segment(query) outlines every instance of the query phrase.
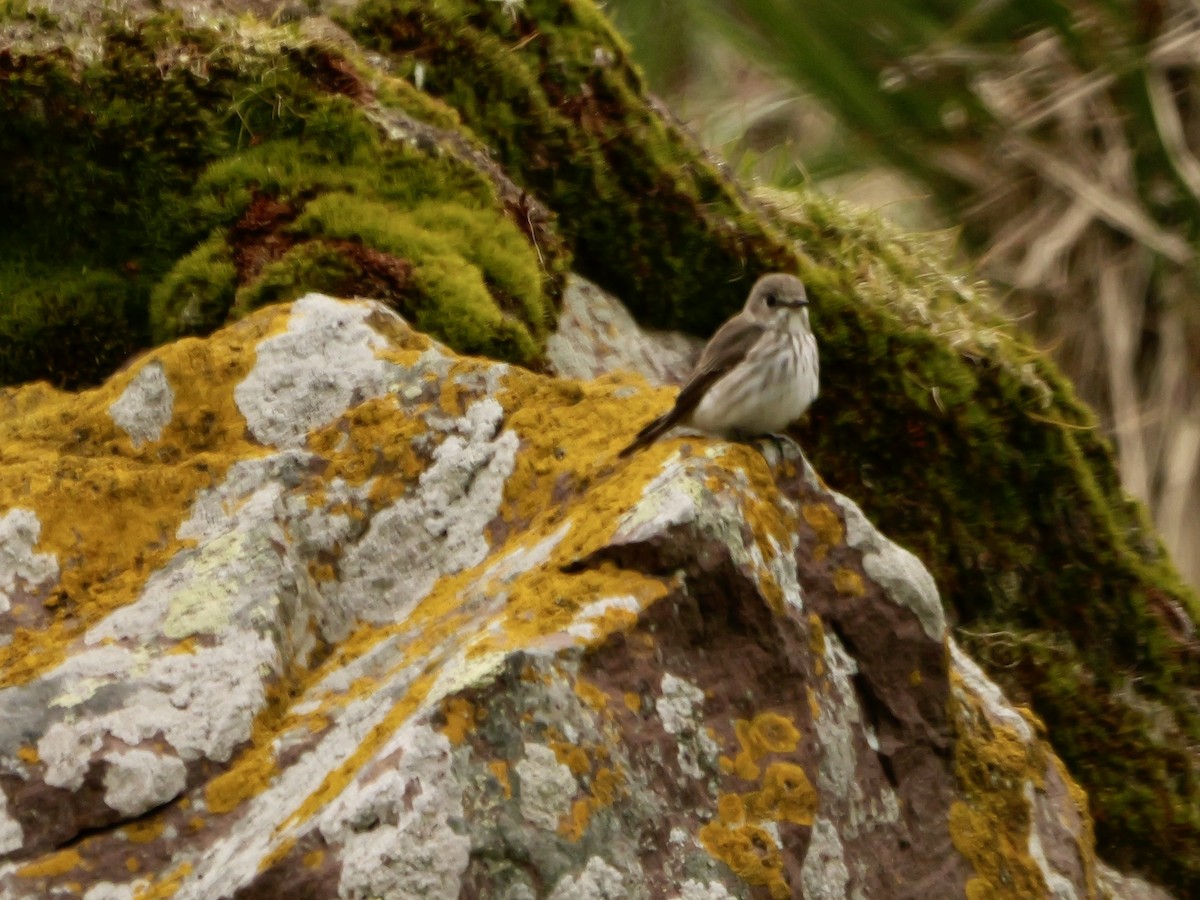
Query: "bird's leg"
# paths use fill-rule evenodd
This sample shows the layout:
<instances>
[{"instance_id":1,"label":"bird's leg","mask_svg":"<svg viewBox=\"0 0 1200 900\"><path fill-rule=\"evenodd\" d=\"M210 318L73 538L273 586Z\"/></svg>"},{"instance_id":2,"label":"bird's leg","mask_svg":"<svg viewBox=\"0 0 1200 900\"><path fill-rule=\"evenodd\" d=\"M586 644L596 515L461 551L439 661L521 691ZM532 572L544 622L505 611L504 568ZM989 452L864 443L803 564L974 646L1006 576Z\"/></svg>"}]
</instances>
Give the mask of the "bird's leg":
<instances>
[{"instance_id":1,"label":"bird's leg","mask_svg":"<svg viewBox=\"0 0 1200 900\"><path fill-rule=\"evenodd\" d=\"M802 456L802 452L797 442L787 434L783 433L772 432L759 436L759 439L764 441L768 440L772 442L777 453L780 461L788 457L789 455ZM789 454L789 448L791 448L792 454Z\"/></svg>"}]
</instances>

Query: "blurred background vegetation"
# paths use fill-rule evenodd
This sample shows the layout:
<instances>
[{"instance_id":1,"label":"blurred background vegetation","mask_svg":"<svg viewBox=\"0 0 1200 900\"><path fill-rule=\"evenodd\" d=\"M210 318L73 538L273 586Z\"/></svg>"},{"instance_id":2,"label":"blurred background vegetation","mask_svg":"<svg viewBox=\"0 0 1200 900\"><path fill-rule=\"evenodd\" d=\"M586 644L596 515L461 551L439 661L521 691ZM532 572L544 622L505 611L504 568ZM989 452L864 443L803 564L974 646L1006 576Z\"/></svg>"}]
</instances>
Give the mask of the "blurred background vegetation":
<instances>
[{"instance_id":1,"label":"blurred background vegetation","mask_svg":"<svg viewBox=\"0 0 1200 900\"><path fill-rule=\"evenodd\" d=\"M784 188L801 184L873 209L913 230L955 230L958 252L994 284L1011 314L1070 374L1117 447L1124 486L1145 502L1185 578L1200 586L1200 271L1196 251L1200 209L1200 5L1184 0L770 0L609 0L609 12L632 44L653 89L696 134L746 178Z\"/></svg>"}]
</instances>

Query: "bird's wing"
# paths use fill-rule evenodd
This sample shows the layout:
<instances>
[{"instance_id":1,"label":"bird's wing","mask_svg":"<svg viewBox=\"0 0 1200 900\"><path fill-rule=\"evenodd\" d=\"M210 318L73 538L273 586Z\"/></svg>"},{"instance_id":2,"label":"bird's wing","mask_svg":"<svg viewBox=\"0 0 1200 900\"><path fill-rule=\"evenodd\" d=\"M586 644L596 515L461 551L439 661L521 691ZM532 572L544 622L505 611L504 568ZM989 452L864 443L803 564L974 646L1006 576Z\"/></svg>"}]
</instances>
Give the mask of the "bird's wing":
<instances>
[{"instance_id":1,"label":"bird's wing","mask_svg":"<svg viewBox=\"0 0 1200 900\"><path fill-rule=\"evenodd\" d=\"M745 358L764 332L763 326L741 315L732 318L720 328L709 342L688 381L681 390L671 414L677 422L694 410L708 389L712 385Z\"/></svg>"},{"instance_id":2,"label":"bird's wing","mask_svg":"<svg viewBox=\"0 0 1200 900\"><path fill-rule=\"evenodd\" d=\"M648 423L619 455L624 457L649 444L678 423L696 408L707 389L741 361L763 334L763 327L740 315L729 319L716 333L707 345L689 379L680 392L672 409Z\"/></svg>"}]
</instances>

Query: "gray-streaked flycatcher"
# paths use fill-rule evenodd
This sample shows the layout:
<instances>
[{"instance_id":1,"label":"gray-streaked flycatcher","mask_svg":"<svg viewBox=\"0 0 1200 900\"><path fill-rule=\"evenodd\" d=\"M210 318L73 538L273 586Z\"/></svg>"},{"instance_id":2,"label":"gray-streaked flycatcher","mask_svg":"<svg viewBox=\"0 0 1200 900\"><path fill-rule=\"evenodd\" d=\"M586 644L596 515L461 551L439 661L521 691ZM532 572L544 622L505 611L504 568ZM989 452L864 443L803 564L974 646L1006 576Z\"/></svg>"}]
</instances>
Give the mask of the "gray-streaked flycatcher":
<instances>
[{"instance_id":1,"label":"gray-streaked flycatcher","mask_svg":"<svg viewBox=\"0 0 1200 900\"><path fill-rule=\"evenodd\" d=\"M803 414L818 395L818 348L809 322L808 301L804 285L796 276L772 273L757 280L742 311L725 322L712 337L671 410L650 422L620 454L622 458L649 444L678 424L721 436L744 436L779 433Z\"/></svg>"}]
</instances>

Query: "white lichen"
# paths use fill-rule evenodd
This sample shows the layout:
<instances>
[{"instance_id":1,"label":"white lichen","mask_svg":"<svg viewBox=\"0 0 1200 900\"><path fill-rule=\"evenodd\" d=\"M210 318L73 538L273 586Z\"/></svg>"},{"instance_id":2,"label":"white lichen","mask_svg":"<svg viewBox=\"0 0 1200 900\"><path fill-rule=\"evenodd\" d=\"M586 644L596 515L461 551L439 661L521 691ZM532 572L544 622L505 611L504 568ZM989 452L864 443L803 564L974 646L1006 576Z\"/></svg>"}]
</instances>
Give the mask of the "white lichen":
<instances>
[{"instance_id":1,"label":"white lichen","mask_svg":"<svg viewBox=\"0 0 1200 900\"><path fill-rule=\"evenodd\" d=\"M183 792L187 778L185 765L177 756L138 748L107 753L102 757L108 765L103 780L105 791L104 800L107 805L129 818L135 817L169 801Z\"/></svg>"},{"instance_id":2,"label":"white lichen","mask_svg":"<svg viewBox=\"0 0 1200 900\"><path fill-rule=\"evenodd\" d=\"M569 812L578 787L575 777L568 766L558 762L553 749L542 744L526 742L524 746L524 756L514 767L517 778L522 816L533 825L552 832L556 831L560 822Z\"/></svg>"},{"instance_id":3,"label":"white lichen","mask_svg":"<svg viewBox=\"0 0 1200 900\"><path fill-rule=\"evenodd\" d=\"M146 443L159 440L163 431L173 417L174 393L160 361L152 360L143 366L118 399L110 405L109 412L115 424L128 434L135 449Z\"/></svg>"},{"instance_id":4,"label":"white lichen","mask_svg":"<svg viewBox=\"0 0 1200 900\"><path fill-rule=\"evenodd\" d=\"M502 430L504 411L495 400L489 398L473 403L455 425L456 431L435 448L433 464L420 475L415 489L395 503L373 515L367 532L344 553L339 565L339 580L329 591L329 600L342 610L347 621L400 622L426 596L439 578L481 563L490 549L485 527L499 512L507 480L513 472L519 440L514 432Z\"/></svg>"},{"instance_id":5,"label":"white lichen","mask_svg":"<svg viewBox=\"0 0 1200 900\"><path fill-rule=\"evenodd\" d=\"M8 799L4 791L0 790L0 855L6 854L19 849L23 846L24 842L23 830L19 822L9 814L7 807Z\"/></svg>"},{"instance_id":6,"label":"white lichen","mask_svg":"<svg viewBox=\"0 0 1200 900\"><path fill-rule=\"evenodd\" d=\"M469 861L470 841L454 824L463 817L461 785L452 772L449 740L423 724L406 725L391 743L400 750L398 766L385 768L377 777L361 779L347 788L323 818L322 833L341 844L339 894L341 898L399 900L410 898L455 898L461 894L461 877Z\"/></svg>"},{"instance_id":7,"label":"white lichen","mask_svg":"<svg viewBox=\"0 0 1200 900\"><path fill-rule=\"evenodd\" d=\"M320 294L310 294L294 302L286 333L263 339L257 346L255 367L235 389L234 398L254 438L264 444L278 447L301 446L310 431L326 424L363 399L385 393L389 382L391 367L377 355L388 343L367 321L371 315L396 316L382 304L342 302Z\"/></svg>"},{"instance_id":8,"label":"white lichen","mask_svg":"<svg viewBox=\"0 0 1200 900\"><path fill-rule=\"evenodd\" d=\"M0 614L9 611L15 591L21 586L28 588L38 588L58 578L59 573L58 561L54 555L34 552L41 533L41 522L34 511L22 508L14 508L0 516Z\"/></svg>"},{"instance_id":9,"label":"white lichen","mask_svg":"<svg viewBox=\"0 0 1200 900\"><path fill-rule=\"evenodd\" d=\"M626 885L626 880L622 873L598 856L591 856L584 869L577 875L568 875L559 880L549 895L549 900L627 900L634 895L632 888Z\"/></svg>"},{"instance_id":10,"label":"white lichen","mask_svg":"<svg viewBox=\"0 0 1200 900\"><path fill-rule=\"evenodd\" d=\"M672 900L733 900L733 895L719 882L704 883L693 879L688 879L679 885L680 891Z\"/></svg>"},{"instance_id":11,"label":"white lichen","mask_svg":"<svg viewBox=\"0 0 1200 900\"><path fill-rule=\"evenodd\" d=\"M1033 743L1035 735L1028 721L1015 710L999 688L983 671L980 667L961 650L952 637L949 642L952 666L961 677L963 686L981 702L985 713L992 724L1002 724L1014 730L1025 744Z\"/></svg>"},{"instance_id":12,"label":"white lichen","mask_svg":"<svg viewBox=\"0 0 1200 900\"><path fill-rule=\"evenodd\" d=\"M926 635L932 640L940 642L946 637L945 615L934 579L916 556L886 538L874 527L854 502L838 494L832 494L834 499L844 512L847 545L861 551L864 572L881 587L889 600L912 611L917 617Z\"/></svg>"},{"instance_id":13,"label":"white lichen","mask_svg":"<svg viewBox=\"0 0 1200 900\"><path fill-rule=\"evenodd\" d=\"M844 852L837 826L827 818L819 816L814 821L809 845L803 864L801 876L805 897L826 900L842 900L846 897L850 874L846 865Z\"/></svg>"}]
</instances>

